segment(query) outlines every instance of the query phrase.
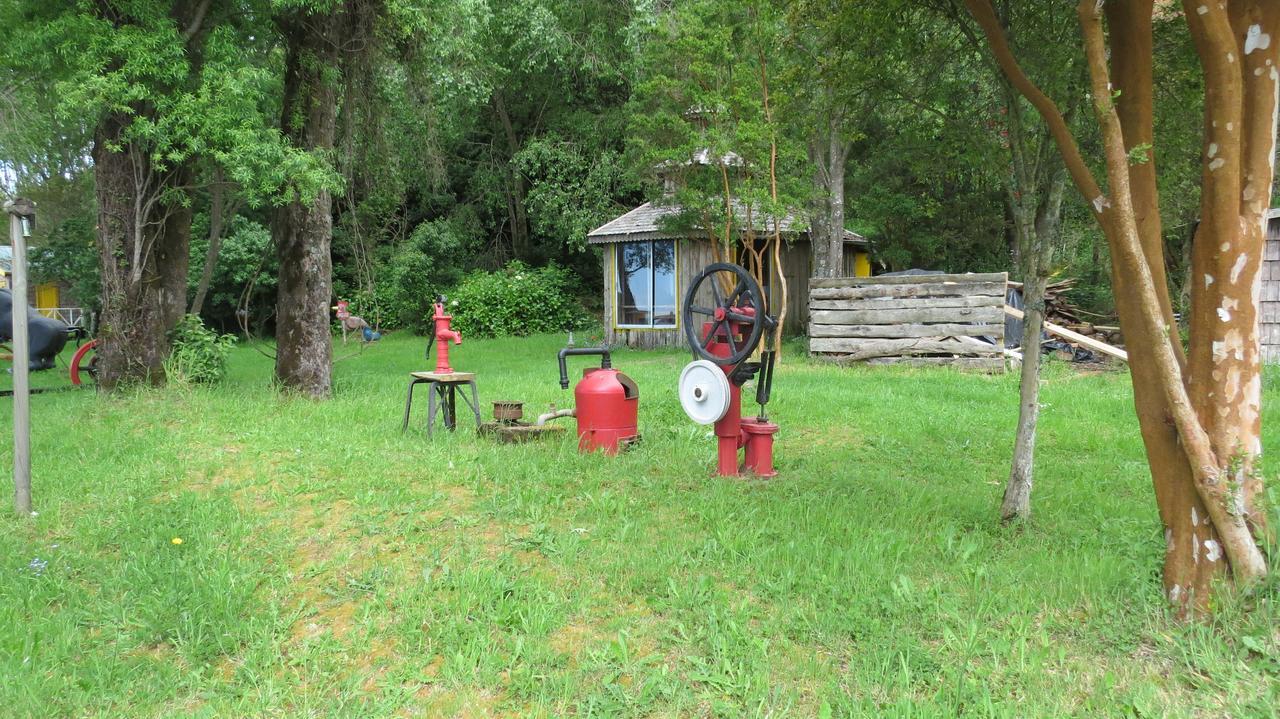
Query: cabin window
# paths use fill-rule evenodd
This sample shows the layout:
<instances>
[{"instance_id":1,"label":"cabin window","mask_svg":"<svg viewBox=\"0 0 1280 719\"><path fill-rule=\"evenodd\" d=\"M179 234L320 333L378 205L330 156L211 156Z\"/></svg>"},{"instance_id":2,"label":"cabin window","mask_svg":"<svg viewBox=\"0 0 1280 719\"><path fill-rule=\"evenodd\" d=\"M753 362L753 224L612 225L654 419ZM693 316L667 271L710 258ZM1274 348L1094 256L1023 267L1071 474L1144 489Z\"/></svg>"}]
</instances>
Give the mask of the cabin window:
<instances>
[{"instance_id":1,"label":"cabin window","mask_svg":"<svg viewBox=\"0 0 1280 719\"><path fill-rule=\"evenodd\" d=\"M676 244L674 240L649 241L620 243L616 246L617 310L616 319L618 327L676 328Z\"/></svg>"}]
</instances>

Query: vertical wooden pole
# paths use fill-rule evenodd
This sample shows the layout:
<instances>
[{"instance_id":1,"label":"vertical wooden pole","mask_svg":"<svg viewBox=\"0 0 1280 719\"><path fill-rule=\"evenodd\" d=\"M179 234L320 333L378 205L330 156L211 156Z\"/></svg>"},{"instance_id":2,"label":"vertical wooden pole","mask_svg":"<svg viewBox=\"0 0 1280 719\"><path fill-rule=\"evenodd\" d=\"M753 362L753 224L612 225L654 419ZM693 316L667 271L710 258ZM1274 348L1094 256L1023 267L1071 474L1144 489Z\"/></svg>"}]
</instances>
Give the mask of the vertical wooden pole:
<instances>
[{"instance_id":1,"label":"vertical wooden pole","mask_svg":"<svg viewBox=\"0 0 1280 719\"><path fill-rule=\"evenodd\" d=\"M15 510L22 515L30 515L32 511L30 464L29 347L27 303L26 248L25 241L24 216L30 221L34 219L34 204L24 200L16 200L5 204L9 215L12 253L12 293L13 381Z\"/></svg>"}]
</instances>

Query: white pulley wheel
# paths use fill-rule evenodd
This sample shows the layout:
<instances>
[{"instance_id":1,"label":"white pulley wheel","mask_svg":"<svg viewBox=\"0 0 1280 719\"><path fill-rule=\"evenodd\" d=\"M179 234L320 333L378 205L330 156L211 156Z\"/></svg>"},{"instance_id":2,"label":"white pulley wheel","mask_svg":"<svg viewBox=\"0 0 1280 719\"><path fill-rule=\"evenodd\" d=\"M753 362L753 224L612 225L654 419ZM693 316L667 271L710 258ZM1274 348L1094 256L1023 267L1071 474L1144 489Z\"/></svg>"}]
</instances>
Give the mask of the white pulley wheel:
<instances>
[{"instance_id":1,"label":"white pulley wheel","mask_svg":"<svg viewBox=\"0 0 1280 719\"><path fill-rule=\"evenodd\" d=\"M679 395L682 406L687 415L698 424L707 425L712 424L724 417L728 410L731 398L729 381L723 370L717 365L707 360L697 360L692 362L682 370L679 380Z\"/></svg>"}]
</instances>

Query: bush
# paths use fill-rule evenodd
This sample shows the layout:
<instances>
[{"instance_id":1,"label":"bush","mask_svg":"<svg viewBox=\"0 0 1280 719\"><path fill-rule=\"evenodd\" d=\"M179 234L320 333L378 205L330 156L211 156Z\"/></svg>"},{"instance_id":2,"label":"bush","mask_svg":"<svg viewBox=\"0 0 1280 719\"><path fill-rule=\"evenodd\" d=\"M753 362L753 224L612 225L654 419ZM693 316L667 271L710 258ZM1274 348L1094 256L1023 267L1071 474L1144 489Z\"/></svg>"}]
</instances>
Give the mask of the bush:
<instances>
[{"instance_id":1,"label":"bush","mask_svg":"<svg viewBox=\"0 0 1280 719\"><path fill-rule=\"evenodd\" d=\"M449 218L426 221L419 224L410 235L379 262L375 275L376 281L373 293L360 289L354 277L343 280L335 275L334 288L336 298L350 300L352 312L385 329L408 329L423 333L430 328L435 296L458 283L463 275L461 269L474 237L466 218Z\"/></svg>"},{"instance_id":2,"label":"bush","mask_svg":"<svg viewBox=\"0 0 1280 719\"><path fill-rule=\"evenodd\" d=\"M475 272L465 278L449 297L448 309L454 316L452 326L464 335L487 336L523 335L577 329L585 325L586 316L576 297L576 281L568 270L553 264L540 269L533 269L519 262L513 262L497 272Z\"/></svg>"},{"instance_id":3,"label":"bush","mask_svg":"<svg viewBox=\"0 0 1280 719\"><path fill-rule=\"evenodd\" d=\"M234 335L221 335L205 326L198 316L188 314L183 317L171 333L171 353L164 366L167 377L172 381L207 384L219 383L225 376L227 358L235 340Z\"/></svg>"}]
</instances>

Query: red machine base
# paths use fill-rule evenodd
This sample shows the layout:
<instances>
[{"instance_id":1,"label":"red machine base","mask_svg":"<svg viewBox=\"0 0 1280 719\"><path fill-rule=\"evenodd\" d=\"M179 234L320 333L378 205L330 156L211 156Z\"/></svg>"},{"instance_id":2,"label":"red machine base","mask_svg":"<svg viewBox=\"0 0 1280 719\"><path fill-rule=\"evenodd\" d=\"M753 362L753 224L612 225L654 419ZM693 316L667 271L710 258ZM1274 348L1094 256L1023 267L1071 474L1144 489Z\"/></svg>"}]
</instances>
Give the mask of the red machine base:
<instances>
[{"instance_id":1,"label":"red machine base","mask_svg":"<svg viewBox=\"0 0 1280 719\"><path fill-rule=\"evenodd\" d=\"M742 418L739 422L739 432L737 437L723 435L718 437L718 454L717 473L721 476L739 476L745 473L760 477L775 477L777 473L773 466L773 436L779 431L779 425L757 418ZM743 462L739 463L739 449L744 449Z\"/></svg>"}]
</instances>

